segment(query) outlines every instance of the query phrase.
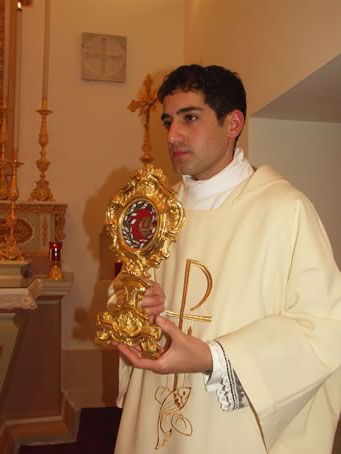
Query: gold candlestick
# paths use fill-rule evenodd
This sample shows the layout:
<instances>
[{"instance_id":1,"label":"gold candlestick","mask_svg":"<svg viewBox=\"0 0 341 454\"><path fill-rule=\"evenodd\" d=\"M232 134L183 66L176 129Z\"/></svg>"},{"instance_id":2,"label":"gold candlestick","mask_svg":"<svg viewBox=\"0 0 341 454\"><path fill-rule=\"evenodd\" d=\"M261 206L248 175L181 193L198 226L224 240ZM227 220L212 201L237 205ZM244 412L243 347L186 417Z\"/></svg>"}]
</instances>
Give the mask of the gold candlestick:
<instances>
[{"instance_id":1,"label":"gold candlestick","mask_svg":"<svg viewBox=\"0 0 341 454\"><path fill-rule=\"evenodd\" d=\"M36 162L38 168L40 172L40 177L36 184L36 188L30 193L29 201L35 201L33 200L44 201L54 201L53 195L49 187L49 183L46 179L45 175L48 168L50 164L46 157L46 147L48 144L47 121L47 116L53 112L47 109L47 98L42 98L42 108L36 111L41 115L42 120L41 123L41 127L38 141L41 147L40 154L40 158Z\"/></svg>"},{"instance_id":2,"label":"gold candlestick","mask_svg":"<svg viewBox=\"0 0 341 454\"><path fill-rule=\"evenodd\" d=\"M19 195L17 181L17 168L22 164L17 161L17 157L15 154L11 163L12 170L9 191L9 197L11 201L11 208L10 212L6 218L6 224L9 230L5 245L3 249L0 253L1 260L17 260L22 261L24 260L24 256L15 238L14 229L17 222L16 205L16 201Z\"/></svg>"},{"instance_id":3,"label":"gold candlestick","mask_svg":"<svg viewBox=\"0 0 341 454\"><path fill-rule=\"evenodd\" d=\"M9 189L6 177L6 169L8 166L8 161L6 158L6 153L8 142L8 116L7 99L5 96L2 101L2 104L0 109L2 118L0 133L0 194L0 200L4 200L8 199L9 193Z\"/></svg>"}]
</instances>

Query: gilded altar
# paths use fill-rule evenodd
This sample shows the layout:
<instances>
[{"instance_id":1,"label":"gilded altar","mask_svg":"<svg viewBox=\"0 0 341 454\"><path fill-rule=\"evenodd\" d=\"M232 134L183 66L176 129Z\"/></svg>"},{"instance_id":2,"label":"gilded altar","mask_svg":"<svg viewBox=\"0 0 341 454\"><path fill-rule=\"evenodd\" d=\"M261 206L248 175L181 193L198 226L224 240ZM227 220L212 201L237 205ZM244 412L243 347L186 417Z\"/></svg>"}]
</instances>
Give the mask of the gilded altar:
<instances>
[{"instance_id":1,"label":"gilded altar","mask_svg":"<svg viewBox=\"0 0 341 454\"><path fill-rule=\"evenodd\" d=\"M19 201L16 203L18 220L14 228L14 235L20 247L27 258L41 257L48 258L49 254L49 241L62 241L65 237L64 228L67 205L63 203L51 202L29 202ZM9 213L11 208L11 201L0 201L0 247L4 246L8 232L8 227L6 224L6 217Z\"/></svg>"}]
</instances>

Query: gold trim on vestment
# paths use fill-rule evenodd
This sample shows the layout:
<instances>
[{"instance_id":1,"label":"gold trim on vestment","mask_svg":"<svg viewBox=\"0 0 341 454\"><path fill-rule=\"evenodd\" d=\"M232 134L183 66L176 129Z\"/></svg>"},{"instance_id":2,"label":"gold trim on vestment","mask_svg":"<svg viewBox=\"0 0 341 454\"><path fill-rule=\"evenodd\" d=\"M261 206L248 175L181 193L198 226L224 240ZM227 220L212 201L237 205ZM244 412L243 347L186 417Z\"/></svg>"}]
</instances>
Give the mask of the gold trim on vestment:
<instances>
[{"instance_id":1,"label":"gold trim on vestment","mask_svg":"<svg viewBox=\"0 0 341 454\"><path fill-rule=\"evenodd\" d=\"M204 322L208 322L208 323L212 321L212 316L199 316L184 314L183 317L183 319L187 320ZM179 313L167 310L163 313L167 316L176 318L180 318L180 314Z\"/></svg>"},{"instance_id":2,"label":"gold trim on vestment","mask_svg":"<svg viewBox=\"0 0 341 454\"><path fill-rule=\"evenodd\" d=\"M157 441L155 447L156 451L162 449L175 431L182 435L191 436L193 432L192 423L180 412L186 405L191 394L192 388L184 385L178 387L179 374L175 373L174 377L172 390L167 386L162 386L158 387L155 394L155 399L161 404L157 426ZM207 287L203 298L196 304L189 309L194 312L206 302L213 288L213 283L211 274L204 264L194 259L187 259L186 263L181 304L180 313L167 310L164 314L171 317L179 318L178 326L182 331L184 319L193 321L204 322L211 322L213 317L202 315L190 315L185 312L189 284L190 270L192 265L198 266L205 275L207 283ZM187 329L187 335L192 335L192 326ZM183 383L185 380L185 373L184 378Z\"/></svg>"}]
</instances>

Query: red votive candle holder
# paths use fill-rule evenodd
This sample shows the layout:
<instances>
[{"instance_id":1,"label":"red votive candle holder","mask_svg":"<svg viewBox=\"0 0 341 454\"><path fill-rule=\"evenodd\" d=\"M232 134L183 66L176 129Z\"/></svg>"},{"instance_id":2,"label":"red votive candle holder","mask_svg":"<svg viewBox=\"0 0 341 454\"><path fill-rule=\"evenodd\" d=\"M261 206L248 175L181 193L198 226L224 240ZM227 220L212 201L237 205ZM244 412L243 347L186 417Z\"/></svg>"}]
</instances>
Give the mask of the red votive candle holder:
<instances>
[{"instance_id":1,"label":"red votive candle holder","mask_svg":"<svg viewBox=\"0 0 341 454\"><path fill-rule=\"evenodd\" d=\"M53 262L60 262L62 258L61 256L62 254L62 248L63 244L62 242L52 241L50 242L49 243L50 257L50 261Z\"/></svg>"},{"instance_id":2,"label":"red votive candle holder","mask_svg":"<svg viewBox=\"0 0 341 454\"><path fill-rule=\"evenodd\" d=\"M61 270L62 254L62 249L63 243L59 241L53 241L49 242L49 247L50 265L49 278L57 280L62 279L64 278L63 274Z\"/></svg>"}]
</instances>

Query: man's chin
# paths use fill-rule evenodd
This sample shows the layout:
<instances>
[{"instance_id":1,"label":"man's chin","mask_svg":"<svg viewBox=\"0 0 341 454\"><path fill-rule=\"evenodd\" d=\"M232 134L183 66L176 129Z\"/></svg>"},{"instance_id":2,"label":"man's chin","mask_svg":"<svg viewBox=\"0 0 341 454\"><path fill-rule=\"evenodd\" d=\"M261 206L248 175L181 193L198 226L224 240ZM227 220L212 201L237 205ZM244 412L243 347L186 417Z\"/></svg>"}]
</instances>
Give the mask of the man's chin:
<instances>
[{"instance_id":1,"label":"man's chin","mask_svg":"<svg viewBox=\"0 0 341 454\"><path fill-rule=\"evenodd\" d=\"M173 163L173 169L176 174L181 175L190 175L190 169L185 167L186 166L177 165Z\"/></svg>"}]
</instances>

